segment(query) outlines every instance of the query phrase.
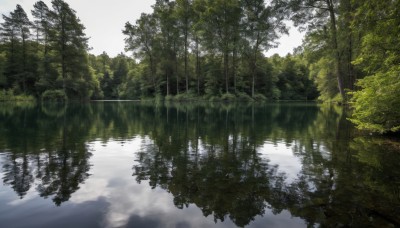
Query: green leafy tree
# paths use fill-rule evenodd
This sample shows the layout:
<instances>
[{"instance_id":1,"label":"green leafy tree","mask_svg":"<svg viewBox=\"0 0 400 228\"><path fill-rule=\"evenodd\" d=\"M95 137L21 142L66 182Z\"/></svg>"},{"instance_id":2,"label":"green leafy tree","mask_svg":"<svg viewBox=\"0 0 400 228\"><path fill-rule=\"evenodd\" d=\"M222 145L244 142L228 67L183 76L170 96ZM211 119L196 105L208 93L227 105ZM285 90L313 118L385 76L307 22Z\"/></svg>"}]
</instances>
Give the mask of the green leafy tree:
<instances>
[{"instance_id":1,"label":"green leafy tree","mask_svg":"<svg viewBox=\"0 0 400 228\"><path fill-rule=\"evenodd\" d=\"M56 86L57 73L55 67L51 66L51 61L52 57L50 53L49 39L51 31L51 25L50 10L46 4L42 1L39 1L34 4L34 9L31 11L34 18L34 27L36 34L36 41L37 57L39 58L38 69L39 79L37 83L35 84L37 92L40 94L49 89L57 89Z\"/></svg>"},{"instance_id":2,"label":"green leafy tree","mask_svg":"<svg viewBox=\"0 0 400 228\"><path fill-rule=\"evenodd\" d=\"M280 94L279 99L286 100L313 100L318 97L318 92L316 87L312 80L308 78L309 73L306 64L299 58L302 56L295 56L287 55L284 59L275 55L272 62L274 65L275 72L277 79L276 86Z\"/></svg>"},{"instance_id":3,"label":"green leafy tree","mask_svg":"<svg viewBox=\"0 0 400 228\"><path fill-rule=\"evenodd\" d=\"M178 27L181 32L183 35L184 57L184 69L185 85L186 93L189 93L189 83L188 60L189 50L190 41L189 36L191 32L192 17L191 17L193 13L192 1L190 0L177 0L176 3L176 11L177 17L179 21L178 23Z\"/></svg>"},{"instance_id":4,"label":"green leafy tree","mask_svg":"<svg viewBox=\"0 0 400 228\"><path fill-rule=\"evenodd\" d=\"M8 79L8 86L16 86L20 89L25 93L29 92L28 91L28 83L29 77L33 77L28 70L28 55L29 47L28 43L30 36L30 31L31 23L28 17L23 8L19 5L17 5L15 10L8 16L3 15L3 19L4 21L1 25L1 34L3 38L7 42L9 46L7 58L8 58L7 69L5 74Z\"/></svg>"},{"instance_id":5,"label":"green leafy tree","mask_svg":"<svg viewBox=\"0 0 400 228\"><path fill-rule=\"evenodd\" d=\"M163 85L161 91L168 96L171 94L173 85L172 81L174 75L176 78L176 94L179 94L179 90L178 59L178 52L181 46L181 40L180 32L178 27L178 23L176 11L176 2L157 1L153 8L157 23L160 29L157 35L157 42L158 44L156 49L157 54L157 58L160 62L158 70Z\"/></svg>"},{"instance_id":6,"label":"green leafy tree","mask_svg":"<svg viewBox=\"0 0 400 228\"><path fill-rule=\"evenodd\" d=\"M6 53L4 51L0 51L0 88L4 89L5 88L6 88L7 83L7 79L5 75L6 63L7 59L6 58ZM3 46L3 45L0 44L0 50L2 50Z\"/></svg>"},{"instance_id":7,"label":"green leafy tree","mask_svg":"<svg viewBox=\"0 0 400 228\"><path fill-rule=\"evenodd\" d=\"M273 6L266 6L263 0L244 0L242 4L244 13L243 24L241 24L247 43L247 47L244 51L245 55L249 62L249 69L251 77L251 95L253 98L255 94L256 78L256 72L259 67L258 62L260 52L266 51L270 48L275 46L274 42L278 37L278 32L286 32L286 28L282 22L284 17L279 11L274 10Z\"/></svg>"},{"instance_id":8,"label":"green leafy tree","mask_svg":"<svg viewBox=\"0 0 400 228\"><path fill-rule=\"evenodd\" d=\"M61 77L62 89L66 92L68 96L85 99L90 97L91 91L94 87L92 83L93 77L88 66L87 53L88 45L87 43L88 39L84 32L85 27L81 23L74 10L70 8L68 4L62 0L52 0L52 6L53 10L50 12L51 24L51 30L49 39L51 40L51 48L55 53L53 60L54 64L58 65Z\"/></svg>"},{"instance_id":9,"label":"green leafy tree","mask_svg":"<svg viewBox=\"0 0 400 228\"><path fill-rule=\"evenodd\" d=\"M122 54L120 54L112 60L116 63L114 63L113 70L112 87L114 91L113 92L113 97L118 99L120 91L120 86L123 82L127 80L129 70L128 61L126 56Z\"/></svg>"},{"instance_id":10,"label":"green leafy tree","mask_svg":"<svg viewBox=\"0 0 400 228\"><path fill-rule=\"evenodd\" d=\"M241 14L240 2L237 0L218 0L216 1L202 1L196 4L205 4L205 7L198 7L204 11L200 12L201 17L200 19L202 24L203 30L202 34L205 45L209 51L215 52L221 55L222 59L222 74L224 77L224 86L223 86L225 93L229 93L230 82L229 65L230 59L229 57L232 52L232 37L238 36L234 33L237 32L236 25L240 22Z\"/></svg>"},{"instance_id":11,"label":"green leafy tree","mask_svg":"<svg viewBox=\"0 0 400 228\"><path fill-rule=\"evenodd\" d=\"M327 36L324 30L319 30L307 34L303 43L303 54L304 58L307 62L309 71L309 76L316 84L320 95L319 99L323 101L336 101L342 99L337 99L339 92L337 84L337 78L335 74L335 65L334 60L329 53L329 42L326 38Z\"/></svg>"},{"instance_id":12,"label":"green leafy tree","mask_svg":"<svg viewBox=\"0 0 400 228\"><path fill-rule=\"evenodd\" d=\"M350 24L353 7L350 0L277 0L280 4L280 6L284 5L291 12L290 17L296 25L302 25L303 27L307 27L310 32L323 32L326 44L325 48L328 48L327 56L324 58L331 58L334 65L334 74L336 78L338 90L343 101L347 101L346 90L352 90L355 80L354 70L351 62L354 59L353 52L355 48L353 35Z\"/></svg>"},{"instance_id":13,"label":"green leafy tree","mask_svg":"<svg viewBox=\"0 0 400 228\"><path fill-rule=\"evenodd\" d=\"M102 98L108 99L112 98L113 89L112 84L112 79L113 73L111 67L111 59L106 52L103 52L102 54L95 58L94 63L93 61L92 66L97 72L97 73L100 83L100 87L103 94Z\"/></svg>"},{"instance_id":14,"label":"green leafy tree","mask_svg":"<svg viewBox=\"0 0 400 228\"><path fill-rule=\"evenodd\" d=\"M45 49L44 53L48 54L46 52L47 42L48 44L49 27L50 23L49 18L49 13L50 11L47 5L42 1L39 1L34 4L33 8L34 8L31 12L33 17L35 18L34 23L35 35L36 37L37 49L39 48L39 44L43 44Z\"/></svg>"},{"instance_id":15,"label":"green leafy tree","mask_svg":"<svg viewBox=\"0 0 400 228\"><path fill-rule=\"evenodd\" d=\"M140 18L136 21L136 25L133 25L128 22L125 24L125 28L123 32L127 37L125 40L126 44L126 50L131 51L139 58L143 60L146 59L149 63L149 70L148 77L151 84L146 86L152 88L152 92L155 93L159 92L159 89L156 76L156 66L155 51L157 43L156 42L156 38L157 30L156 21L153 15L145 14L143 13Z\"/></svg>"},{"instance_id":16,"label":"green leafy tree","mask_svg":"<svg viewBox=\"0 0 400 228\"><path fill-rule=\"evenodd\" d=\"M385 2L373 0L362 4L357 12L354 26L363 30L365 34L362 39L361 53L356 60L355 63L363 68L367 76L359 80L357 84L361 90L352 93L352 103L354 110L351 119L359 128L378 132L382 133L391 131L394 132L400 131L400 101L399 97L400 85L398 78L400 73L399 61L400 63L400 40L399 36L400 32L400 19L398 16L400 13L400 1L389 1Z\"/></svg>"}]
</instances>

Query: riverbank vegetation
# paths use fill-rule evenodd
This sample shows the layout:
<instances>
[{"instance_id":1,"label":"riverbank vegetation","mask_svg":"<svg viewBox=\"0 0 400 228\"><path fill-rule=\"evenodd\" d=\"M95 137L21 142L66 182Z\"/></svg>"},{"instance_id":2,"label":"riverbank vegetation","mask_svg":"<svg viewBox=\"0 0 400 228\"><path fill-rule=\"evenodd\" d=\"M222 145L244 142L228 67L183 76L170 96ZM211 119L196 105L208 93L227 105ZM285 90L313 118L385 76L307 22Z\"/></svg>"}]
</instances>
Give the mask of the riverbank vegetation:
<instances>
[{"instance_id":1,"label":"riverbank vegetation","mask_svg":"<svg viewBox=\"0 0 400 228\"><path fill-rule=\"evenodd\" d=\"M84 33L85 29L74 10L63 0L53 0L50 7L41 1L35 2L32 22L19 4L15 10L4 16L1 22L0 63L0 89L7 93L31 96L42 99L73 100L106 99L142 99L155 98L180 101L189 100L313 100L332 101L351 104L354 110L351 120L360 128L379 132L396 131L400 130L400 84L399 80L400 68L400 2L395 0L387 1L372 0L363 2L350 0L274 0L266 2L262 0L197 0L155 1L152 14L143 13L138 20L121 25L125 36L126 50L134 54L130 57L122 53L112 58L106 53L96 56L89 53L88 38ZM265 52L278 45L278 38L288 30L285 22L290 20L307 32L302 45L291 54L283 57L277 55L266 57Z\"/></svg>"},{"instance_id":2,"label":"riverbank vegetation","mask_svg":"<svg viewBox=\"0 0 400 228\"><path fill-rule=\"evenodd\" d=\"M33 102L35 101L35 97L31 95L27 95L23 94L15 95L13 91L14 90L2 90L4 91L0 91L0 102L5 101L20 101Z\"/></svg>"}]
</instances>

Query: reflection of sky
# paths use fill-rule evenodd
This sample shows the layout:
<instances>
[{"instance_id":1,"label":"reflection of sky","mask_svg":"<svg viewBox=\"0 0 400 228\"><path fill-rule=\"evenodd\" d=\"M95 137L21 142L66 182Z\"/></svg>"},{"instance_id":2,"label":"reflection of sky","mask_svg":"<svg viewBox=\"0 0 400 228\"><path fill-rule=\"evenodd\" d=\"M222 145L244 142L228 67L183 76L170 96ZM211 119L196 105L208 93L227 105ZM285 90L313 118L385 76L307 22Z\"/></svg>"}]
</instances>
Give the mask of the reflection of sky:
<instances>
[{"instance_id":1,"label":"reflection of sky","mask_svg":"<svg viewBox=\"0 0 400 228\"><path fill-rule=\"evenodd\" d=\"M85 182L80 184L80 189L74 193L68 202L63 203L60 207L56 207L51 201L51 197L47 199L40 198L33 186L27 195L27 199L18 203L19 199L11 188L2 186L0 193L0 224L7 224L7 228L18 227L55 227L59 228L68 227L191 227L235 227L234 223L227 217L223 223L219 221L215 223L212 215L204 217L201 210L192 204L182 210L175 207L173 203L173 195L160 188L151 189L148 182L144 181L138 184L132 175L136 157L143 143L149 143L147 139L136 138L125 142L111 141L107 143L96 141L89 144L89 149L93 154L89 161L91 165L90 176ZM306 226L300 219L291 217L290 213L284 211L280 214L274 216L268 208L263 216L258 216L248 227L293 227ZM285 160L281 153L278 157L278 149L272 150L267 146L268 157L273 163ZM286 169L284 165L280 168Z\"/></svg>"},{"instance_id":2,"label":"reflection of sky","mask_svg":"<svg viewBox=\"0 0 400 228\"><path fill-rule=\"evenodd\" d=\"M178 226L187 227L207 227L214 226L214 222L212 217L204 218L200 209L191 204L187 209L181 210L175 207L173 203L173 196L160 188L151 189L147 181L138 184L132 175L134 162L136 158L135 152L139 152L142 139L138 138L124 144L117 142L111 142L104 146L101 142L95 142L91 144L92 150L96 151L91 159L93 166L90 171L92 174L85 184L71 199L71 202L78 204L90 201L95 201L103 197L109 204L104 213L104 220L101 226L108 227L174 227ZM229 227L234 226L232 222L225 224L218 224L222 227Z\"/></svg>"},{"instance_id":3,"label":"reflection of sky","mask_svg":"<svg viewBox=\"0 0 400 228\"><path fill-rule=\"evenodd\" d=\"M261 154L262 157L268 159L270 165L278 165L278 173L284 173L287 178L286 181L290 183L296 179L301 170L302 166L301 160L293 154L293 150L292 146L288 145L285 143L279 143L265 142L263 146L256 151Z\"/></svg>"},{"instance_id":4,"label":"reflection of sky","mask_svg":"<svg viewBox=\"0 0 400 228\"><path fill-rule=\"evenodd\" d=\"M3 170L1 170L0 175L0 180L1 180L0 184L1 188L0 189L0 205L6 205L13 206L21 205L29 201L34 198L37 194L34 189L30 189L22 199L20 199L16 193L10 189L10 187L5 184L4 185L4 180L5 176L3 172ZM0 153L0 169L6 165L6 161L5 156L10 156L8 152L4 152ZM0 207L0 213L2 212L3 208ZM1 226L1 219L0 221L0 228Z\"/></svg>"},{"instance_id":5,"label":"reflection of sky","mask_svg":"<svg viewBox=\"0 0 400 228\"><path fill-rule=\"evenodd\" d=\"M208 227L212 226L225 227L231 227L235 225L228 219L223 223L219 222L215 224L212 216L204 217L200 209L198 209L194 204L183 210L176 208L173 203L173 196L160 188L151 189L148 182L137 183L134 177L132 177L134 161L136 158L135 152L139 152L142 139L137 138L123 145L116 142L110 142L104 147L101 143L97 142L92 143L91 146L95 152L90 162L94 165L91 170L92 175L79 192L72 197L71 201L75 203L80 203L90 200L94 200L104 196L110 205L105 213L104 227L120 227L125 225L146 224L152 227ZM261 221L254 222L254 226L262 225L263 228L267 224L275 225L271 222L274 221L283 224L287 227L293 225L298 225L298 220L290 218L289 213L285 212L278 216L274 216L268 211L265 216L257 219ZM272 215L275 219L270 219Z\"/></svg>"}]
</instances>

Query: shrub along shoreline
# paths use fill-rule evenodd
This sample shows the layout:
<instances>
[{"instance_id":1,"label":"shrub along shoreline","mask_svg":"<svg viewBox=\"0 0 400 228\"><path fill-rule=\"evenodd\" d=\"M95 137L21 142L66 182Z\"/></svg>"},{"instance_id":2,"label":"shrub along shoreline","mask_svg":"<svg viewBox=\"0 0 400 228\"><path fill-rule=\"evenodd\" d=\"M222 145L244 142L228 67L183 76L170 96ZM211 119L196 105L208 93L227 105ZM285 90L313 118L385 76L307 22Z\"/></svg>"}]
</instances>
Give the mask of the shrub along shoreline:
<instances>
[{"instance_id":1,"label":"shrub along shoreline","mask_svg":"<svg viewBox=\"0 0 400 228\"><path fill-rule=\"evenodd\" d=\"M15 101L20 101L35 102L36 100L35 96L22 94L16 95L14 94L13 90L2 90L4 91L0 91L0 102Z\"/></svg>"}]
</instances>

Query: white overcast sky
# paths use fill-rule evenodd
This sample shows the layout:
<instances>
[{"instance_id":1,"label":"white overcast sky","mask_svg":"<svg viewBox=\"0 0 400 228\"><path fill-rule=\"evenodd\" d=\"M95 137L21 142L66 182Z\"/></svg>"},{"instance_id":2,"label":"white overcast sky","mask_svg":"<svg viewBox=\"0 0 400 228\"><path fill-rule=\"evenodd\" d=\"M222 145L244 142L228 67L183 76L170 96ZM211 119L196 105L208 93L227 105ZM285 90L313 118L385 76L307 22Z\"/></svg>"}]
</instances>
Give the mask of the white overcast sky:
<instances>
[{"instance_id":1,"label":"white overcast sky","mask_svg":"<svg viewBox=\"0 0 400 228\"><path fill-rule=\"evenodd\" d=\"M148 13L152 12L151 5L155 4L155 0L65 0L77 13L77 15L86 28L85 32L89 38L89 45L92 49L90 52L97 55L104 51L113 57L124 51L124 38L122 31L126 22L129 21L133 24L139 17L142 12ZM293 28L290 32L289 36L286 35L281 37L279 47L266 52L268 56L278 53L279 55L283 56L292 51L296 47L301 45L303 35ZM0 14L7 15L14 10L17 4L21 5L32 20L31 11L36 0L0 0ZM51 9L51 0L43 0L48 5ZM3 21L1 17L0 22Z\"/></svg>"}]
</instances>

